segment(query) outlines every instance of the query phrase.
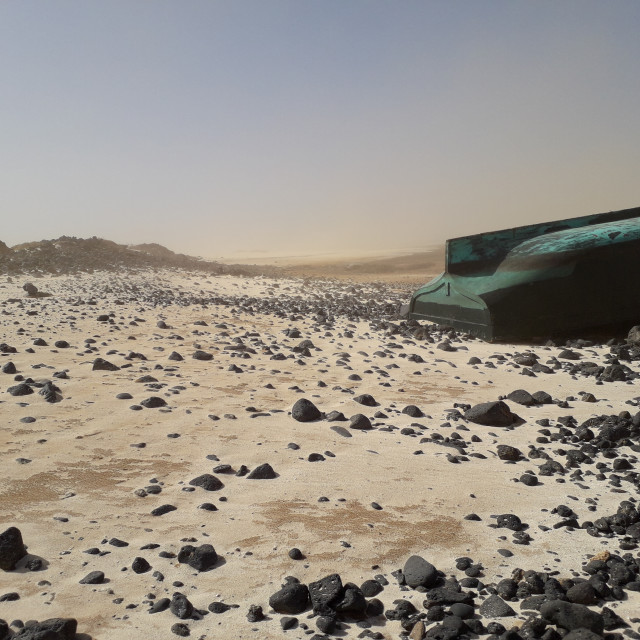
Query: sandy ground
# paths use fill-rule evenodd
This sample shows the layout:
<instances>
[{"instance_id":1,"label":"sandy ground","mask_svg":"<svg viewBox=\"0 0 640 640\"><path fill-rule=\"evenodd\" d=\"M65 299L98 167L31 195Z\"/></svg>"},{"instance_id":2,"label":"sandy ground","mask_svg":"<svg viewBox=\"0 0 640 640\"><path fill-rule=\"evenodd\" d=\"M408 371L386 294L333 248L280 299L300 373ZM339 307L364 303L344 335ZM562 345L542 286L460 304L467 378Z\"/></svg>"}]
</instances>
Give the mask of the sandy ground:
<instances>
[{"instance_id":1,"label":"sandy ground","mask_svg":"<svg viewBox=\"0 0 640 640\"><path fill-rule=\"evenodd\" d=\"M545 362L559 355L560 347L488 344L475 340L453 343L457 350L445 353L431 343L390 335L368 323L339 317L328 327L299 312L278 315L210 302L216 296L323 298L344 284L318 283L297 277L278 281L163 272L47 278L33 281L53 297L25 300L21 282L0 279L0 340L18 351L0 356L0 366L11 360L25 378L55 380L63 399L52 405L36 394L16 398L5 392L14 376L1 373L0 488L0 530L17 525L31 554L45 560L46 570L29 573L21 562L15 572L0 572L0 595L17 591L20 600L0 603L0 619L78 618L78 631L94 639L175 638L170 626L180 621L168 611L149 616L148 603L180 590L199 610L218 600L240 607L187 622L195 638L304 638L304 628L283 632L267 601L290 574L306 584L335 572L357 585L382 573L391 582L379 596L388 610L396 598L408 598L420 609L424 594L401 590L391 574L417 553L448 574L456 573L454 559L465 555L484 565L483 582L491 585L517 568L559 572L557 578L577 575L588 556L607 549L618 552L617 539L593 538L582 530L552 529L560 517L550 512L561 503L573 508L581 522L612 514L633 487L616 490L588 475L578 484L567 477L542 477L540 486L528 487L515 480L527 469L535 470L543 460L500 461L495 453L498 443L512 444L525 452L540 434L537 420L571 414L580 422L592 416L636 410L628 403L639 395L636 383L615 382L597 386L593 378L576 378L563 371L526 378L510 358L531 348ZM569 407L509 405L525 422L510 430L448 419L455 403L485 403L520 388L533 392L543 389ZM311 399L322 412L365 413L378 428L344 437L329 428L349 422L296 422L288 412L300 397ZM256 480L220 473L224 488L214 492L189 487L189 481L222 463L251 469L267 461L278 474L274 480ZM213 544L221 559L213 570L200 573L158 552L177 552L186 544ZM436 433L449 438L455 433L471 444L467 451L483 455L454 465L447 459L451 449L422 439ZM527 546L513 544L511 531L489 527L500 513L515 513L528 524L532 542ZM208 298L209 304L153 306L149 292L155 288ZM380 617L371 628L389 638L399 638L400 624ZM623 603L607 603L627 619L640 603L636 593ZM152 395L164 398L167 407L135 411L129 408ZM245 616L250 604L262 605L267 620L250 624ZM137 575L130 569L136 555L148 559L153 571ZM581 357L602 363L607 348L583 348ZM97 356L123 368L112 372L91 370ZM94 569L106 573L105 584L78 584ZM291 350L304 339L312 340L311 355L302 357ZM360 393L372 394L379 406L366 408L353 400ZM407 405L416 404L427 416L415 419L400 412ZM134 491L157 483L162 493L139 498ZM177 510L155 518L150 512L164 503L177 506ZM352 623L344 626L341 637L355 638L362 630ZM212 354L210 362L191 358L197 348ZM307 557L295 562L287 554L295 546ZM579 392L593 392L597 403L581 402ZM167 359L174 349L185 358L180 363ZM283 331L297 327L301 337L289 338ZM308 462L311 453L324 454L325 461ZM54 348L55 340L68 340L70 348ZM125 548L109 544L113 537L129 543ZM201 503L213 503L218 511L199 510ZM297 618L314 630L306 612ZM69 379L52 378L53 373L65 370ZM99 314L111 314L111 322L98 322ZM481 521L464 520L469 513L479 514ZM376 296L375 288L364 288L362 295ZM497 549L511 550L513 557L502 557ZM107 554L84 553L94 546ZM138 382L146 374L158 382ZM471 355L482 363L468 366ZM421 364L405 356L421 355ZM133 399L115 399L123 391ZM40 337L48 346L32 345ZM388 417L374 420L376 410ZM279 351L286 359L272 360Z\"/></svg>"}]
</instances>

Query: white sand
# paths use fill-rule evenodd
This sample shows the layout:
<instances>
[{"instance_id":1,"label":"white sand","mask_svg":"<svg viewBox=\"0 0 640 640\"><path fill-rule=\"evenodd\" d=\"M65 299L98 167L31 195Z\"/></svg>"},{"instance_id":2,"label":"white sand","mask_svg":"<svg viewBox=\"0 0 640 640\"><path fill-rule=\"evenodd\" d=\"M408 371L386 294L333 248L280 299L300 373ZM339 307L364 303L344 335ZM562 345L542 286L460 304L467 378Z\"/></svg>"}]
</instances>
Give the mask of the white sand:
<instances>
[{"instance_id":1,"label":"white sand","mask_svg":"<svg viewBox=\"0 0 640 640\"><path fill-rule=\"evenodd\" d=\"M420 554L447 574L455 573L455 558L466 555L483 564L485 585L510 576L514 568L559 571L559 577L571 577L589 555L605 549L618 552L617 539L592 538L584 530L538 530L561 520L549 511L562 503L574 509L581 522L612 514L629 493L611 493L609 485L585 476L586 490L553 477L540 478L544 486L527 487L513 479L541 464L541 459L507 464L494 455L498 443L513 444L525 453L539 435L536 420L572 414L580 422L592 416L636 409L624 403L638 395L637 385L618 382L597 386L593 378L574 379L563 371L530 379L513 365L484 366L491 354L511 355L528 347L465 342L457 352L442 352L431 344L373 331L365 321L352 328L354 338L343 336L349 322L340 318L329 335L313 329L310 317L293 320L262 314L234 313L227 306L153 308L139 301L116 305L118 293L96 296L96 305L71 306L72 299L89 299L94 282L121 281L124 276L101 275L32 280L54 297L0 306L0 341L16 347L19 353L0 356L0 366L11 359L24 377L51 379L52 372L68 369L69 380L54 380L64 395L61 403L49 404L38 394L15 398L6 393L14 377L0 373L0 470L0 530L17 525L30 552L49 563L45 572L0 572L0 594L17 591L21 600L0 603L0 617L8 621L76 616L79 630L95 639L175 638L169 628L179 620L169 612L148 615L147 593L166 598L181 590L198 609L219 600L241 606L226 613L188 622L193 638L304 638L304 630L281 631L278 614L269 613L268 599L288 574L308 583L335 572L357 585L381 572L392 583L378 596L389 610L397 597L409 598L421 610L422 593L400 590L391 574L413 554ZM467 423L458 433L468 442L474 433L482 439L467 449L487 456L452 465L446 458L449 448L419 440L436 432L449 437L463 421L441 428L454 402L471 404L493 400L518 388L548 391L556 400L574 396L569 408L509 406L527 422L511 431ZM202 295L276 295L285 287L299 296L314 294L302 281L275 281L161 272L135 275L126 280L145 290L145 282ZM301 396L310 399L324 412L387 414L376 426L406 427L417 421L426 428L416 437L375 430L340 437L326 421L299 424L287 413ZM222 463L252 468L267 461L280 476L270 481L222 474L223 490L183 492L191 479ZM225 563L201 574L174 560L157 557L160 551L176 552L190 539L212 544ZM530 525L531 545L513 545L511 531L487 527L499 513L515 513ZM261 348L276 342L285 354L306 337L317 347L301 366L294 358L274 362ZM130 411L129 406L155 394L165 398L171 410ZM144 556L166 579L158 583L150 572L136 576L130 567L135 556ZM22 280L0 280L0 300L23 297ZM258 352L245 360L225 349L237 336ZM400 623L378 620L373 629L390 638L399 637ZM250 603L262 605L269 619L252 625L245 618ZM154 478L162 483L163 493L140 498L133 493ZM343 388L373 395L380 407L362 407ZM125 368L115 372L92 371L92 361L99 356ZM94 586L77 583L92 570L103 570L109 582ZM134 380L147 373L167 385L157 392ZM627 603L608 604L627 617L640 601L634 593ZM399 413L407 404L417 404L429 417L414 419ZM584 358L601 363L607 348L582 350ZM158 518L150 515L152 508L171 503L179 509ZM215 356L208 362L193 360L196 345ZM532 347L545 363L559 348ZM287 555L292 546L300 548L307 560L294 562ZM322 462L307 462L310 453L335 453ZM97 353L83 353L85 338L94 337ZM593 392L597 404L579 401L578 391ZM351 354L349 368L335 364L341 351ZM97 315L112 312L116 325L96 322ZM297 326L303 337L288 339L282 330ZM130 543L125 549L102 543L115 537ZM425 364L411 362L398 354L421 354ZM50 344L25 353L38 336ZM93 546L110 553L101 557L82 553ZM146 355L147 361L124 359L131 350ZM204 501L216 504L217 513L196 508ZM356 637L362 630L351 623L344 637ZM597 498L597 512L588 512L586 498ZM184 362L169 362L172 349L184 355ZM251 419L249 406L271 415ZM70 349L54 349L53 342L64 338ZM474 368L466 364L473 354L484 363ZM557 443L542 445L556 460ZM483 519L480 523L462 519L473 511ZM131 392L134 400L116 400L120 392ZM514 557L501 557L498 548L511 549ZM378 357L390 342L402 345ZM158 549L139 551L146 543L159 543ZM237 364L244 373L228 372L229 364ZM37 418L33 424L19 422L25 415ZM227 335L214 324L228 323ZM156 328L162 318L172 329ZM303 613L298 618L316 629ZM130 326L133 317L147 320ZM220 463L205 458L215 453ZM356 372L363 380L348 380Z\"/></svg>"}]
</instances>

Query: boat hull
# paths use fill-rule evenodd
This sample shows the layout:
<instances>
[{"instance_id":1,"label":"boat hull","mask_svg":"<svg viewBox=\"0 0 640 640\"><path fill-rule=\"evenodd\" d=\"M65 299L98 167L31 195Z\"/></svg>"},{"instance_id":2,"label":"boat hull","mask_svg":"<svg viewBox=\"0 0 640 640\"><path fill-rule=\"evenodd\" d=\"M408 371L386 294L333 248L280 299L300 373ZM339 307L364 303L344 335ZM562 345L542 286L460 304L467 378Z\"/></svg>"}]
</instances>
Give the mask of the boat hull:
<instances>
[{"instance_id":1,"label":"boat hull","mask_svg":"<svg viewBox=\"0 0 640 640\"><path fill-rule=\"evenodd\" d=\"M498 260L493 253L489 269L485 260L475 272L470 269L474 252L465 254L464 269L458 270L454 264L438 277L414 293L409 306L409 317L452 327L490 341L521 340L572 335L615 328L627 328L640 322L640 209L634 209L635 217L598 223L597 215L588 217L591 222L583 226L551 231L531 236L509 248ZM495 232L486 236L487 244L495 237ZM482 243L475 236L476 250ZM561 221L546 229L562 226Z\"/></svg>"}]
</instances>

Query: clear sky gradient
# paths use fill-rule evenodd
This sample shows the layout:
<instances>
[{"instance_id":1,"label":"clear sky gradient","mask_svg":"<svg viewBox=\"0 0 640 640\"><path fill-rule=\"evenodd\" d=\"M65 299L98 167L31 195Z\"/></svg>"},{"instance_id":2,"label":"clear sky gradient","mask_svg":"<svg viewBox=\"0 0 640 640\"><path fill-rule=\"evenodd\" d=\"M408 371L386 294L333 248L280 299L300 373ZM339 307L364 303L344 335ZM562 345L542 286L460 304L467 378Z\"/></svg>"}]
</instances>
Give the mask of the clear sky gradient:
<instances>
[{"instance_id":1,"label":"clear sky gradient","mask_svg":"<svg viewBox=\"0 0 640 640\"><path fill-rule=\"evenodd\" d=\"M125 243L158 242L174 250L213 258L243 252L289 253L374 250L430 246L453 236L640 205L640 1L628 0L5 0L0 3L0 239L10 245L64 235L97 236Z\"/></svg>"}]
</instances>

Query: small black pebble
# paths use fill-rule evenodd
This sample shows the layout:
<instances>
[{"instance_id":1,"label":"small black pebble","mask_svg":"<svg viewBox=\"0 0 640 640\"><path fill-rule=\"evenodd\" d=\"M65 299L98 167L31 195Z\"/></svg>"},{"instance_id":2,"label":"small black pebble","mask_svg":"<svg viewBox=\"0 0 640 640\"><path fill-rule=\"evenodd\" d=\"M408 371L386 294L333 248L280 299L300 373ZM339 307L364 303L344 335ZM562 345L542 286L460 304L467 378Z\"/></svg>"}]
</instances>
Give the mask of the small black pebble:
<instances>
[{"instance_id":1,"label":"small black pebble","mask_svg":"<svg viewBox=\"0 0 640 640\"><path fill-rule=\"evenodd\" d=\"M289 557L294 560L301 560L305 558L304 554L302 554L301 550L297 548L292 548L288 553Z\"/></svg>"}]
</instances>

